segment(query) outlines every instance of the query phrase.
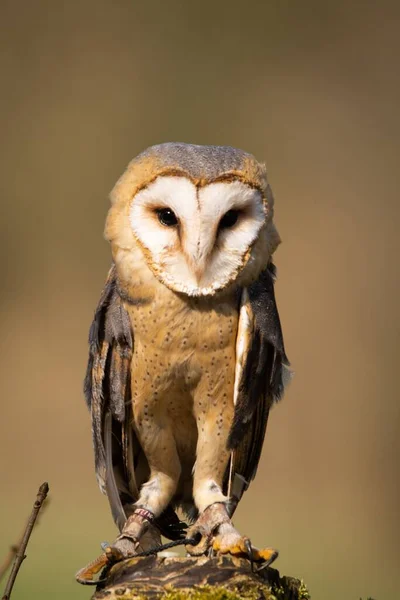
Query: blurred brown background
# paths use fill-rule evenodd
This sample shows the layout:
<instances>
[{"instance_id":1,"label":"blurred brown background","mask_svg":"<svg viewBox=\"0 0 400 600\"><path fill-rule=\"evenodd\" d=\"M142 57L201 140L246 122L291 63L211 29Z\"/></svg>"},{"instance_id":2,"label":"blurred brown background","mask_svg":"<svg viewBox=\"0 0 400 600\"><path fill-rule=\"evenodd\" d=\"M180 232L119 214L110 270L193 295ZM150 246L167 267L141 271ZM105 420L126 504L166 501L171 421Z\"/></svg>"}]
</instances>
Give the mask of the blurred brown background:
<instances>
[{"instance_id":1,"label":"blurred brown background","mask_svg":"<svg viewBox=\"0 0 400 600\"><path fill-rule=\"evenodd\" d=\"M275 256L279 271L277 293L288 353L297 374L284 400L273 412L258 477L241 503L235 522L258 544L274 545L282 551L276 566L284 573L305 578L314 599L398 599L399 527L399 418L398 377L399 317L399 166L399 10L396 3L272 0L261 2L91 0L54 1L2 0L0 7L0 128L2 291L1 302L0 559L19 534L41 481L50 481L51 504L33 536L12 599L88 598L91 591L74 583L74 572L98 554L100 540L112 540L115 533L105 498L98 491L93 472L90 425L81 390L87 352L87 331L111 258L102 234L109 192L129 160L146 146L167 140L236 145L266 161L276 200L276 221L284 242Z\"/></svg>"}]
</instances>

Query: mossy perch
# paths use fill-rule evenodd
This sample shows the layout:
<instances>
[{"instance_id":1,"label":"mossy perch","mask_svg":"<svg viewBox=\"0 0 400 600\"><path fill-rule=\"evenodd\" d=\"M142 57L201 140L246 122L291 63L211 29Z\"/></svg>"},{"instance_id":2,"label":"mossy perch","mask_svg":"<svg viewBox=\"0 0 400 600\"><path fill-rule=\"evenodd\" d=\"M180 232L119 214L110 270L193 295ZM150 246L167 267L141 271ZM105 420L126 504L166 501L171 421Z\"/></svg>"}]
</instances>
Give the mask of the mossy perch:
<instances>
[{"instance_id":1,"label":"mossy perch","mask_svg":"<svg viewBox=\"0 0 400 600\"><path fill-rule=\"evenodd\" d=\"M150 556L150 557L128 559L116 564L111 570L105 584L99 587L91 600L143 600L147 599L178 600L306 600L310 598L307 590L303 583L297 579L280 576L278 570L266 568L256 573L252 572L250 564L247 560L227 556L210 559L206 557L192 558Z\"/></svg>"}]
</instances>

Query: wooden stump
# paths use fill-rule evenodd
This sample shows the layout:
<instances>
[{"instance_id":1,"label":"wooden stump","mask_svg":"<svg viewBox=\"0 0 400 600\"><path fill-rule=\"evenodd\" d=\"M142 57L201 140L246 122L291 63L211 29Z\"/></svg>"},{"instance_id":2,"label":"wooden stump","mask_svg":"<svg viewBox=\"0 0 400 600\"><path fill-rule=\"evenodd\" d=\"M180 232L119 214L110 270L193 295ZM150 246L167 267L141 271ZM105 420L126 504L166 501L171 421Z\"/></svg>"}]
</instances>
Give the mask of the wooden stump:
<instances>
[{"instance_id":1,"label":"wooden stump","mask_svg":"<svg viewBox=\"0 0 400 600\"><path fill-rule=\"evenodd\" d=\"M140 600L161 598L167 600L306 600L310 597L304 584L296 578L280 577L278 570L266 568L257 573L252 572L250 563L246 560L228 556L213 558L202 557L196 558L166 557L151 556L143 558L131 558L116 564L111 570L105 583L99 586L92 600Z\"/></svg>"}]
</instances>

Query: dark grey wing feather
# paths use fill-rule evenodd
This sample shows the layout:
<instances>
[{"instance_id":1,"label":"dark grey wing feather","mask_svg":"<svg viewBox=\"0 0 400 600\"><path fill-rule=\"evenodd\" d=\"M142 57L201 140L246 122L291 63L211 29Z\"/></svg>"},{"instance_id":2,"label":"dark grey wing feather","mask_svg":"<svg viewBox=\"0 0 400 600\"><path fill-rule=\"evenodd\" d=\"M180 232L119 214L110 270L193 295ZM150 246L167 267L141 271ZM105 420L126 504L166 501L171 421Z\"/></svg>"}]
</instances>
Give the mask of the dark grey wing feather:
<instances>
[{"instance_id":1,"label":"dark grey wing feather","mask_svg":"<svg viewBox=\"0 0 400 600\"><path fill-rule=\"evenodd\" d=\"M113 465L113 449L112 438L113 434L112 429L112 416L111 411L107 410L104 419L104 424L103 433L105 450L106 464L106 482L105 480L106 491L114 521L121 532L126 520L126 514L121 499L121 493L116 480L116 474Z\"/></svg>"},{"instance_id":2,"label":"dark grey wing feather","mask_svg":"<svg viewBox=\"0 0 400 600\"><path fill-rule=\"evenodd\" d=\"M120 491L116 482L114 463L119 463L124 450L123 446L124 440L114 432L115 422L124 423L126 410L125 405L130 400L130 366L133 342L129 319L117 292L115 266L110 269L89 333L89 357L84 389L86 400L91 412L96 474L100 488L108 496L114 519L118 525L126 519L120 499Z\"/></svg>"},{"instance_id":3,"label":"dark grey wing feather","mask_svg":"<svg viewBox=\"0 0 400 600\"><path fill-rule=\"evenodd\" d=\"M233 423L229 438L229 447L234 451L232 472L243 476L248 485L255 476L262 449L270 407L282 397L285 380L285 372L289 374L289 363L285 351L281 326L275 298L274 288L275 268L271 262L257 280L247 288L253 319L253 326L251 339L242 375L239 383Z\"/></svg>"},{"instance_id":4,"label":"dark grey wing feather","mask_svg":"<svg viewBox=\"0 0 400 600\"><path fill-rule=\"evenodd\" d=\"M140 454L144 457L132 427L132 418L130 370L133 347L133 334L128 313L118 292L115 265L110 269L89 333L89 357L84 389L87 404L91 412L96 475L101 491L107 495L114 520L120 531L138 496L138 491L135 475L135 464ZM184 527L172 508L168 508L155 522L162 534L172 539L177 539L183 535Z\"/></svg>"}]
</instances>

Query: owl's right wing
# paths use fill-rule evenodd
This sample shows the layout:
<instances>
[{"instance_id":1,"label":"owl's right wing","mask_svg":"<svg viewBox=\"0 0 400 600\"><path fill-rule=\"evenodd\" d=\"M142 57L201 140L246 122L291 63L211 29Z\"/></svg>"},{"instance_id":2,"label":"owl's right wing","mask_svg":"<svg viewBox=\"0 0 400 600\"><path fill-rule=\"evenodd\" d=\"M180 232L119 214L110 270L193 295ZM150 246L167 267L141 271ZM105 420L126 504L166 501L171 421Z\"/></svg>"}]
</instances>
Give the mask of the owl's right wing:
<instances>
[{"instance_id":1,"label":"owl's right wing","mask_svg":"<svg viewBox=\"0 0 400 600\"><path fill-rule=\"evenodd\" d=\"M143 452L132 426L133 421L131 395L131 363L134 340L130 319L118 290L115 265L110 270L96 310L89 334L89 357L84 385L85 397L91 416L96 475L101 491L107 495L114 520L121 531L134 503L139 496L135 473L135 469L140 458L143 462ZM172 508L168 507L155 522L161 533L172 540L182 537L184 527Z\"/></svg>"},{"instance_id":2,"label":"owl's right wing","mask_svg":"<svg viewBox=\"0 0 400 600\"><path fill-rule=\"evenodd\" d=\"M232 452L230 467L226 475L225 486L229 496L233 498L232 511L256 473L264 440L269 412L272 404L282 396L285 384L291 376L288 359L285 352L282 331L274 291L275 267L270 262L268 266L261 274L258 279L247 288L243 289L240 308L236 353L236 366L234 395L235 411L228 444Z\"/></svg>"}]
</instances>

